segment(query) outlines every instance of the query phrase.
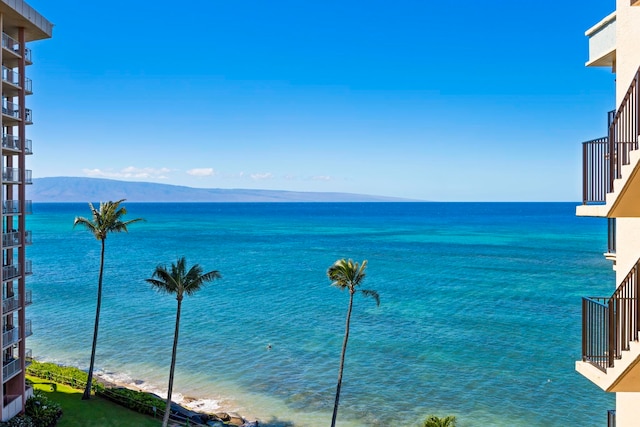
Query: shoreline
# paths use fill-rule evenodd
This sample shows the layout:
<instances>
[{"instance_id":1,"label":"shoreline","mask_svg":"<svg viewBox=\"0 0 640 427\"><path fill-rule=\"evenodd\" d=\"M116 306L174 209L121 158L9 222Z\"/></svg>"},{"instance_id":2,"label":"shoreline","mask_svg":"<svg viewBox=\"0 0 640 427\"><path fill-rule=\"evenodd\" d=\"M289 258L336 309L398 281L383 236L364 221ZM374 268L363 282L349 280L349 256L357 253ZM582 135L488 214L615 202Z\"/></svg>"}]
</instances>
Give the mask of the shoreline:
<instances>
[{"instance_id":1,"label":"shoreline","mask_svg":"<svg viewBox=\"0 0 640 427\"><path fill-rule=\"evenodd\" d=\"M245 416L229 406L225 406L222 400L217 400L205 397L191 396L187 395L175 390L172 394L172 402L192 411L204 414L219 416L225 414L234 419L240 419L244 422L240 426L255 426L266 421L252 416ZM161 389L150 382L140 379L131 379L128 381L121 378L115 378L119 374L102 372L98 372L93 375L97 381L108 387L122 387L136 391L141 392L154 394L166 400L167 396L167 391Z\"/></svg>"},{"instance_id":2,"label":"shoreline","mask_svg":"<svg viewBox=\"0 0 640 427\"><path fill-rule=\"evenodd\" d=\"M236 420L230 425L236 425L239 427L253 427L269 422L258 417L241 415L236 409L232 408L231 404L223 399L218 400L204 397L186 395L176 390L172 394L172 402L188 410L202 414L209 415L228 420ZM166 401L167 393L166 389L163 390L158 386L151 382L145 380L132 378L127 375L114 372L105 372L100 370L94 373L94 381L99 383L108 388L124 388L139 392L153 394L158 396ZM71 367L84 370L76 366L55 362L50 362L41 359L39 360L34 358L34 361L41 363L54 363L59 366L64 367Z\"/></svg>"}]
</instances>

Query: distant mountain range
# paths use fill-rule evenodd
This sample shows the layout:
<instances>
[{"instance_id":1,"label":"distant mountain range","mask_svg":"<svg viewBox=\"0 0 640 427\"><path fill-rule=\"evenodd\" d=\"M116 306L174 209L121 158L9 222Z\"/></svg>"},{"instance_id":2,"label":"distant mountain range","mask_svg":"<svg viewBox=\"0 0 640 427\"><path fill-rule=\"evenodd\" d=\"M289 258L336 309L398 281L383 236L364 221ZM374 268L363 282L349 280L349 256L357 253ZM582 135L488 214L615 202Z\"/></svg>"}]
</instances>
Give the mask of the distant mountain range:
<instances>
[{"instance_id":1,"label":"distant mountain range","mask_svg":"<svg viewBox=\"0 0 640 427\"><path fill-rule=\"evenodd\" d=\"M33 178L33 185L27 187L27 199L37 202L94 202L125 199L129 202L406 202L415 200L378 196L345 193L327 192L303 192L268 190L236 189L208 189L144 182L135 182L93 178L74 177Z\"/></svg>"}]
</instances>

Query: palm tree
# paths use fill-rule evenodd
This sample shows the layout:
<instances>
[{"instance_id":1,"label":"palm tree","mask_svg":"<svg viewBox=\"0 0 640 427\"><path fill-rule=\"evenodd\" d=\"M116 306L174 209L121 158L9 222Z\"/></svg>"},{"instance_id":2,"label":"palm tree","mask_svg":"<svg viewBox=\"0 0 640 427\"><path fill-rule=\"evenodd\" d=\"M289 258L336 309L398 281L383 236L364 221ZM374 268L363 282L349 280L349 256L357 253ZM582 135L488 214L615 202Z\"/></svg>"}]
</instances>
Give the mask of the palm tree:
<instances>
[{"instance_id":1,"label":"palm tree","mask_svg":"<svg viewBox=\"0 0 640 427\"><path fill-rule=\"evenodd\" d=\"M171 408L171 401L179 333L179 328L182 302L184 295L191 296L201 289L205 283L210 282L221 277L219 271L211 271L203 274L202 268L198 264L194 264L187 272L185 257L182 257L168 269L164 266L157 266L151 278L145 280L153 286L158 292L176 295L177 307L173 346L168 388L166 408L163 420L163 427L167 427Z\"/></svg>"},{"instance_id":2,"label":"palm tree","mask_svg":"<svg viewBox=\"0 0 640 427\"><path fill-rule=\"evenodd\" d=\"M374 298L378 307L380 303L378 292L371 290L357 289L365 278L365 270L368 262L365 259L360 266L352 260L340 259L333 264L327 271L328 278L332 281L332 285L335 286L341 290L348 289L350 299L347 314L345 332L342 349L335 400L332 419L331 427L335 427L339 402L345 357L348 339L349 335L350 319L352 311L353 299L356 292L361 292L364 296Z\"/></svg>"},{"instance_id":3,"label":"palm tree","mask_svg":"<svg viewBox=\"0 0 640 427\"><path fill-rule=\"evenodd\" d=\"M457 423L456 417L454 416L438 417L434 415L430 415L423 421L423 427L456 427Z\"/></svg>"},{"instance_id":4,"label":"palm tree","mask_svg":"<svg viewBox=\"0 0 640 427\"><path fill-rule=\"evenodd\" d=\"M123 218L127 212L126 208L119 205L126 200L122 199L115 202L111 201L101 202L98 210L89 202L89 206L92 214L92 218L76 217L74 221L74 228L79 225L90 231L101 244L101 252L95 320L90 363L87 383L82 398L84 400L90 399L98 333L102 294L105 246L105 241L109 233L116 232L128 232L127 228L130 224L144 220L140 218L124 221Z\"/></svg>"}]
</instances>

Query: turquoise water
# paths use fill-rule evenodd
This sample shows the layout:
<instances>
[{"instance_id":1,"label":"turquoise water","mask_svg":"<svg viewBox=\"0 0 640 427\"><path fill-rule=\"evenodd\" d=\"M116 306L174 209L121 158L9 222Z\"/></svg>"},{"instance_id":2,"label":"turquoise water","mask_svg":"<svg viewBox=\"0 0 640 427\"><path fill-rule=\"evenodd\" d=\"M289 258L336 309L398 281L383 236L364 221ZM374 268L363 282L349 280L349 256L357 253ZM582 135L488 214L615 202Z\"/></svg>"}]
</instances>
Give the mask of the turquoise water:
<instances>
[{"instance_id":1,"label":"turquoise water","mask_svg":"<svg viewBox=\"0 0 640 427\"><path fill-rule=\"evenodd\" d=\"M606 251L606 224L603 219L575 218L572 203L222 204L128 204L129 218L144 217L148 222L133 225L128 234L109 235L107 243L104 297L96 365L106 376L153 390L164 390L168 376L176 303L174 298L156 293L144 282L158 264L167 264L182 256L208 270L218 269L224 277L184 301L175 389L183 395L199 398L203 407L236 410L245 415L315 427L329 424L349 295L329 286L325 271L338 257L370 261L364 286L380 292L381 306L368 299L356 297L339 414L340 426L414 426L428 414L457 415L461 426L602 426L614 400L573 370L580 355L580 297L610 293L615 283L611 265L601 254ZM34 335L27 341L36 358L87 368L91 343L100 245L87 231L71 229L75 215L89 216L87 204L35 204L27 225L34 233L34 245L27 250L35 271L28 281L35 301L26 314L33 322Z\"/></svg>"}]
</instances>

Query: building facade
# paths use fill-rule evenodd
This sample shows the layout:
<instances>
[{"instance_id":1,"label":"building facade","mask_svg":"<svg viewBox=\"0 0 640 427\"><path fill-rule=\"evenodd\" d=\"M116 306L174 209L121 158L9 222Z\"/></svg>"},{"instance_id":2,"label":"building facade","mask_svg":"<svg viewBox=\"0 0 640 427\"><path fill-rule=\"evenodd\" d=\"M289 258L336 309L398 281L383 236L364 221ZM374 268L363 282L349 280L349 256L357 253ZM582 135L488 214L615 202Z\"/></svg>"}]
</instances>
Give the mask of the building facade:
<instances>
[{"instance_id":1,"label":"building facade","mask_svg":"<svg viewBox=\"0 0 640 427\"><path fill-rule=\"evenodd\" d=\"M615 73L616 87L616 109L606 113L608 135L583 143L583 204L577 208L577 215L608 218L608 250L605 256L612 261L616 279L611 288L611 294L585 297L582 302L582 359L576 363L576 370L606 392L616 393L616 408L608 411L609 426L628 427L640 425L640 171L639 133L640 129L640 0L616 0L616 10L588 30L586 34L589 39L589 59L586 66L609 67Z\"/></svg>"},{"instance_id":2,"label":"building facade","mask_svg":"<svg viewBox=\"0 0 640 427\"><path fill-rule=\"evenodd\" d=\"M31 235L26 226L26 215L31 213L31 202L25 199L25 188L31 181L31 171L26 169L26 156L32 154L32 141L27 138L27 129L32 123L32 112L27 106L27 97L32 94L32 81L27 76L27 67L32 64L31 50L27 46L27 42L51 38L53 25L22 0L0 0L0 28L2 36L0 55L2 66L2 113L0 117L2 130L2 170L1 174L2 196L2 238L0 244L3 260L0 276L2 283L2 303L0 307L0 316L2 320L2 333L0 339L2 351L2 366L0 399L2 403L1 421L5 421L22 412L27 398L32 394L32 390L25 386L25 370L31 356L26 344L26 338L31 335L31 324L24 311L31 302L31 292L26 288L25 279L32 271L31 264L26 255L26 248L31 242Z\"/></svg>"}]
</instances>

